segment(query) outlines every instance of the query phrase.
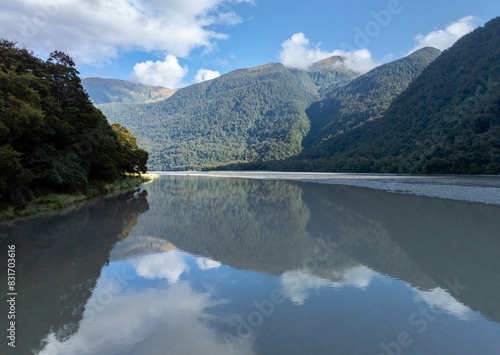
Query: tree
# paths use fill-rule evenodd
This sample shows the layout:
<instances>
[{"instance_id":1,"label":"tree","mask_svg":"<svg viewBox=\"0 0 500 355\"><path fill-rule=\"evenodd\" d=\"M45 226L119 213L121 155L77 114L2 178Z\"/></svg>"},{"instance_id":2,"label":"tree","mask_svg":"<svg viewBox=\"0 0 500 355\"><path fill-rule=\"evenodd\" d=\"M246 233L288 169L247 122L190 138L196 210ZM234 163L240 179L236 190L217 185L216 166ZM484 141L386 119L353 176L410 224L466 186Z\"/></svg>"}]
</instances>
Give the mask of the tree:
<instances>
[{"instance_id":1,"label":"tree","mask_svg":"<svg viewBox=\"0 0 500 355\"><path fill-rule=\"evenodd\" d=\"M136 138L131 132L121 125L117 123L115 123L111 126L116 137L118 144L120 147L120 167L125 171L139 173L146 173L147 169L146 165L148 158L148 154L146 151L139 149Z\"/></svg>"},{"instance_id":2,"label":"tree","mask_svg":"<svg viewBox=\"0 0 500 355\"><path fill-rule=\"evenodd\" d=\"M52 53L47 61L42 61L26 50L17 48L13 42L0 40L0 205L12 204L21 206L35 196L49 193L72 192L86 192L89 187L99 186L104 182L110 182L128 173L146 172L148 153L138 148L136 139L122 126L116 134L100 110L95 108L83 88L73 60L67 54L57 51Z\"/></svg>"}]
</instances>

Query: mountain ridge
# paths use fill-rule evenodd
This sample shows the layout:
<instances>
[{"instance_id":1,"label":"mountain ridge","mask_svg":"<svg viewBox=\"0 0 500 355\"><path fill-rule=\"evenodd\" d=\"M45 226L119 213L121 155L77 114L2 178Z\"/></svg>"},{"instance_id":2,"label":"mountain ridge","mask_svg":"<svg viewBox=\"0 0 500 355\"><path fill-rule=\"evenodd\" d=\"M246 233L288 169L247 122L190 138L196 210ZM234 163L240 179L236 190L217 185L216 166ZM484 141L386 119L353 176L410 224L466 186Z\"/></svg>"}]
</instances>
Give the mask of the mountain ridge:
<instances>
[{"instance_id":1,"label":"mountain ridge","mask_svg":"<svg viewBox=\"0 0 500 355\"><path fill-rule=\"evenodd\" d=\"M139 142L151 152L150 168L157 170L207 169L219 166L287 170L432 173L437 172L496 172L496 165L486 155L497 157L496 118L497 112L495 70L490 68L498 52L496 35L492 31L493 21L465 36L452 47L442 53L435 48L425 47L395 61L381 65L362 75L346 69L343 57L335 56L316 62L307 70L287 68L282 63L269 63L255 67L238 69L214 79L180 89L167 99L151 103L112 103L97 105L107 117L129 127L137 136ZM472 147L478 160L489 161L480 168L466 168L460 160L472 162L465 152ZM439 115L441 111L453 128L447 127ZM480 148L483 137L487 141L488 148ZM460 137L459 147L454 142L454 135ZM460 116L460 124L456 123L455 116ZM477 53L467 53L474 47ZM454 154L455 148L462 153ZM434 130L442 134L429 133Z\"/></svg>"},{"instance_id":2,"label":"mountain ridge","mask_svg":"<svg viewBox=\"0 0 500 355\"><path fill-rule=\"evenodd\" d=\"M369 121L379 118L388 107L394 98L405 90L412 81L434 60L440 55L441 51L431 47L427 47L416 51L400 59L379 66L362 75L355 78L345 86L334 91L323 100L313 103L306 111L311 121L311 130L303 143L305 148L316 145L322 141Z\"/></svg>"},{"instance_id":3,"label":"mountain ridge","mask_svg":"<svg viewBox=\"0 0 500 355\"><path fill-rule=\"evenodd\" d=\"M384 118L363 129L351 136L347 135L337 142L331 142L338 147L357 135L362 138L356 139L345 148L350 158L359 157L380 162L380 168L372 164L370 170L376 171L420 173L455 173L496 174L500 173L500 88L500 16L473 31L459 40L432 63L424 71L401 95L396 98L388 109Z\"/></svg>"},{"instance_id":4,"label":"mountain ridge","mask_svg":"<svg viewBox=\"0 0 500 355\"><path fill-rule=\"evenodd\" d=\"M249 164L245 166L231 166L237 169L259 169L297 171L324 171L425 174L500 174L500 50L500 17L497 17L458 40L453 46L446 50L434 61L409 85L407 89L393 100L383 117L322 142L321 146L307 150L286 161L277 161L267 164Z\"/></svg>"},{"instance_id":5,"label":"mountain ridge","mask_svg":"<svg viewBox=\"0 0 500 355\"><path fill-rule=\"evenodd\" d=\"M97 105L111 122L115 121L127 126L136 135L138 140L150 153L149 167L157 170L186 169L194 167L204 167L236 162L282 159L299 153L302 148L301 142L309 129L309 122L305 110L309 104L321 98L320 89L324 88L321 82L322 75L333 77L327 80L329 87L341 87L357 74L344 68L325 70L324 74L292 71L280 63L268 63L261 66L236 70L214 79L182 88L168 99L152 103L112 103Z\"/></svg>"},{"instance_id":6,"label":"mountain ridge","mask_svg":"<svg viewBox=\"0 0 500 355\"><path fill-rule=\"evenodd\" d=\"M92 99L95 104L102 104L116 102L139 103L148 103L167 99L175 93L176 89L172 89L159 86L153 86L124 80L116 79L92 77L82 79L82 84L86 91Z\"/></svg>"}]
</instances>

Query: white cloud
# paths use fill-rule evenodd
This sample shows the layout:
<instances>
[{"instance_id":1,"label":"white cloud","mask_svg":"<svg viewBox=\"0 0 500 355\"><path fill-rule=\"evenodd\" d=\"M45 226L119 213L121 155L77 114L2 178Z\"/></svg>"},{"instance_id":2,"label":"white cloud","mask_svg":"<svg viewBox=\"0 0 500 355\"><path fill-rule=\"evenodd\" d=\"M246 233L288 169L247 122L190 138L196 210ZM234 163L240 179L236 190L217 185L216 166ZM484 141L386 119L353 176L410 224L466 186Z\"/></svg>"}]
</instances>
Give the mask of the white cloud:
<instances>
[{"instance_id":1,"label":"white cloud","mask_svg":"<svg viewBox=\"0 0 500 355\"><path fill-rule=\"evenodd\" d=\"M164 61L148 61L135 64L131 78L132 82L133 81L155 86L162 86L170 88L176 88L182 85L182 79L184 78L188 71L187 67L181 67L176 57L172 55L167 55Z\"/></svg>"},{"instance_id":2,"label":"white cloud","mask_svg":"<svg viewBox=\"0 0 500 355\"><path fill-rule=\"evenodd\" d=\"M462 18L455 22L450 24L443 29L436 30L425 35L417 35L415 38L415 45L413 49L408 52L411 53L423 47L430 46L441 50L445 50L454 44L459 38L475 29L479 24L479 19L473 16L468 16L463 18Z\"/></svg>"},{"instance_id":3,"label":"white cloud","mask_svg":"<svg viewBox=\"0 0 500 355\"><path fill-rule=\"evenodd\" d=\"M311 48L309 39L305 35L305 34L301 32L293 35L293 36L282 43L282 50L280 54L280 60L285 66L306 69L313 63L326 58L332 55L331 53L323 51L317 45L315 48Z\"/></svg>"},{"instance_id":4,"label":"white cloud","mask_svg":"<svg viewBox=\"0 0 500 355\"><path fill-rule=\"evenodd\" d=\"M206 69L199 69L195 77L196 82L198 83L209 80L214 79L220 76L220 74L218 71L214 71Z\"/></svg>"},{"instance_id":5,"label":"white cloud","mask_svg":"<svg viewBox=\"0 0 500 355\"><path fill-rule=\"evenodd\" d=\"M334 284L334 287L339 287L350 286L363 289L367 287L370 283L373 277L377 276L377 273L371 269L363 265L353 267L340 271L334 271L333 274L337 280Z\"/></svg>"},{"instance_id":6,"label":"white cloud","mask_svg":"<svg viewBox=\"0 0 500 355\"><path fill-rule=\"evenodd\" d=\"M133 260L132 263L134 266L138 275L145 278L151 279L160 278L164 278L168 280L170 284L175 284L178 282L181 275L189 270L186 263L182 257L180 252L171 252L144 256Z\"/></svg>"},{"instance_id":7,"label":"white cloud","mask_svg":"<svg viewBox=\"0 0 500 355\"><path fill-rule=\"evenodd\" d=\"M373 277L379 274L363 265L332 272L332 277L335 281L322 278L313 274L307 270L286 271L281 277L281 284L284 295L297 305L303 305L308 298L311 291L317 291L323 287L327 287L340 288L348 286L361 289L365 289L370 283Z\"/></svg>"},{"instance_id":8,"label":"white cloud","mask_svg":"<svg viewBox=\"0 0 500 355\"><path fill-rule=\"evenodd\" d=\"M196 262L198 266L201 270L218 269L222 264L220 262L207 258L200 257L196 259Z\"/></svg>"},{"instance_id":9,"label":"white cloud","mask_svg":"<svg viewBox=\"0 0 500 355\"><path fill-rule=\"evenodd\" d=\"M415 290L416 299L426 302L430 307L436 308L454 316L460 319L465 320L469 319L473 315L471 309L461 303L454 298L445 290L439 287L432 290L428 291Z\"/></svg>"},{"instance_id":10,"label":"white cloud","mask_svg":"<svg viewBox=\"0 0 500 355\"><path fill-rule=\"evenodd\" d=\"M294 35L282 43L282 49L280 53L280 60L285 66L302 69L307 69L313 63L332 56L343 56L345 60L342 65L354 71L362 73L366 72L378 65L373 59L370 52L366 49L361 49L349 52L340 50L326 51L320 48L320 44L313 46L310 44L310 40L306 37L304 33L300 32Z\"/></svg>"},{"instance_id":11,"label":"white cloud","mask_svg":"<svg viewBox=\"0 0 500 355\"><path fill-rule=\"evenodd\" d=\"M2 2L2 10L0 14L0 32L4 38L14 40L43 56L56 49L66 52L72 56L78 64L100 64L115 58L122 53L137 50L152 51L184 57L194 48L212 48L218 40L227 38L227 34L214 31L209 27L214 24L232 26L242 21L231 7L243 2L250 3L253 1L243 0L116 0L112 1L102 0L85 1L77 0L17 0Z\"/></svg>"},{"instance_id":12,"label":"white cloud","mask_svg":"<svg viewBox=\"0 0 500 355\"><path fill-rule=\"evenodd\" d=\"M99 302L101 292L107 290L103 284L107 280L101 280L98 284L87 304L85 313L77 332L69 339L61 341L52 333L47 336L45 346L39 355L55 355L59 354L76 355L83 352L98 354L116 354L125 352L147 354L166 354L165 346L168 345L170 353L219 355L228 353L228 347L237 349L237 354L254 355L252 340L239 337L226 338L208 322L217 318L209 309L219 304L210 293L200 293L193 290L188 283L184 282L172 286L167 289L149 289L142 291L130 290L125 293L111 293L109 303L101 304ZM92 307L98 305L97 311Z\"/></svg>"},{"instance_id":13,"label":"white cloud","mask_svg":"<svg viewBox=\"0 0 500 355\"><path fill-rule=\"evenodd\" d=\"M332 284L328 281L310 273L310 272L303 270L298 270L294 271L286 271L281 277L281 286L282 286L284 295L297 305L303 305L305 301L309 298L309 293L312 289L316 291L323 287L331 285Z\"/></svg>"},{"instance_id":14,"label":"white cloud","mask_svg":"<svg viewBox=\"0 0 500 355\"><path fill-rule=\"evenodd\" d=\"M341 64L345 67L355 72L361 73L365 73L379 65L380 63L374 61L370 52L368 49L361 49L350 52L339 50L333 50L332 55L345 57L345 61Z\"/></svg>"}]
</instances>

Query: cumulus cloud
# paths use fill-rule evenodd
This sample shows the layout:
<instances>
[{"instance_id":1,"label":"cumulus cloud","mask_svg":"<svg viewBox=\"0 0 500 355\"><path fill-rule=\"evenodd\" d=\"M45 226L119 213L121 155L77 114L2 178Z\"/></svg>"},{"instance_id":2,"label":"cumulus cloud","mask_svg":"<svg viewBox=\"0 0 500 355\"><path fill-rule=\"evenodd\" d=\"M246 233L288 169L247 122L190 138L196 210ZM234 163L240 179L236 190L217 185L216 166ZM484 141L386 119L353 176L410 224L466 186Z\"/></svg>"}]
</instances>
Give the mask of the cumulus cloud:
<instances>
[{"instance_id":1,"label":"cumulus cloud","mask_svg":"<svg viewBox=\"0 0 500 355\"><path fill-rule=\"evenodd\" d=\"M196 259L196 262L200 270L218 269L222 264L221 263L212 259L200 257Z\"/></svg>"},{"instance_id":2,"label":"cumulus cloud","mask_svg":"<svg viewBox=\"0 0 500 355\"><path fill-rule=\"evenodd\" d=\"M439 287L429 291L414 290L417 300L426 302L429 306L437 309L444 312L452 315L460 319L465 320L469 319L473 313L471 309L461 303L454 298L445 290Z\"/></svg>"},{"instance_id":3,"label":"cumulus cloud","mask_svg":"<svg viewBox=\"0 0 500 355\"><path fill-rule=\"evenodd\" d=\"M321 288L332 284L326 280L314 275L307 271L303 270L297 270L295 271L286 271L281 277L281 284L284 295L297 305L303 305L308 298L311 290L317 291Z\"/></svg>"},{"instance_id":4,"label":"cumulus cloud","mask_svg":"<svg viewBox=\"0 0 500 355\"><path fill-rule=\"evenodd\" d=\"M320 44L312 45L304 33L300 32L295 34L289 39L285 40L281 45L280 60L285 66L302 69L308 69L313 63L332 56L343 56L345 60L342 65L354 71L362 73L366 72L374 68L377 64L373 59L370 52L366 49L362 49L351 51L336 50L330 51L326 51L320 48Z\"/></svg>"},{"instance_id":5,"label":"cumulus cloud","mask_svg":"<svg viewBox=\"0 0 500 355\"><path fill-rule=\"evenodd\" d=\"M349 286L361 289L368 287L372 279L379 274L363 265L353 267L332 272L332 276L337 281L328 280L315 275L307 270L297 270L285 272L281 277L281 284L284 295L297 305L303 305L309 297L310 292L315 291L317 292L320 288L327 287L340 288Z\"/></svg>"},{"instance_id":6,"label":"cumulus cloud","mask_svg":"<svg viewBox=\"0 0 500 355\"><path fill-rule=\"evenodd\" d=\"M186 75L188 71L188 67L181 67L176 57L172 55L167 55L164 61L149 61L138 63L134 65L133 72L131 76L131 80L137 82L155 86L161 86L171 88L176 88L182 85L182 80Z\"/></svg>"},{"instance_id":7,"label":"cumulus cloud","mask_svg":"<svg viewBox=\"0 0 500 355\"><path fill-rule=\"evenodd\" d=\"M365 49L361 49L349 52L340 50L334 50L331 55L344 57L345 61L341 64L345 67L355 72L361 73L365 73L374 68L380 64L373 59L371 54L369 50Z\"/></svg>"},{"instance_id":8,"label":"cumulus cloud","mask_svg":"<svg viewBox=\"0 0 500 355\"><path fill-rule=\"evenodd\" d=\"M84 352L97 354L116 354L125 352L146 354L166 354L165 346L168 345L172 353L201 354L213 355L226 354L228 347L236 349L238 354L250 355L254 354L252 340L240 337L226 338L208 322L216 319L211 309L218 304L210 293L200 293L193 290L189 284L184 282L165 289L130 290L124 293L111 294L109 303L100 306L99 297L104 290L100 282L87 305L83 320L80 322L77 332L73 334L69 340L61 340L52 332L45 338L45 347L40 351L39 355L55 355L59 354L78 355ZM99 312L91 310L94 303L99 305Z\"/></svg>"},{"instance_id":9,"label":"cumulus cloud","mask_svg":"<svg viewBox=\"0 0 500 355\"><path fill-rule=\"evenodd\" d=\"M176 284L179 280L181 275L189 270L187 265L180 252L171 252L144 256L134 260L132 263L134 266L137 274L142 277L150 279L163 278L167 279L170 284Z\"/></svg>"},{"instance_id":10,"label":"cumulus cloud","mask_svg":"<svg viewBox=\"0 0 500 355\"><path fill-rule=\"evenodd\" d=\"M455 22L450 24L443 29L439 29L424 35L420 34L415 37L415 45L413 49L408 52L411 53L423 47L430 46L441 50L445 50L454 44L459 38L475 29L479 24L479 18L472 16L468 16L463 18L462 18Z\"/></svg>"},{"instance_id":11,"label":"cumulus cloud","mask_svg":"<svg viewBox=\"0 0 500 355\"><path fill-rule=\"evenodd\" d=\"M326 58L332 55L331 53L321 50L319 46L311 47L309 39L305 35L303 32L294 34L290 39L285 40L282 44L282 50L280 54L280 60L285 66L306 69L313 63Z\"/></svg>"},{"instance_id":12,"label":"cumulus cloud","mask_svg":"<svg viewBox=\"0 0 500 355\"><path fill-rule=\"evenodd\" d=\"M218 71L214 71L206 69L199 69L195 77L196 82L198 83L209 80L214 79L220 76L220 74Z\"/></svg>"},{"instance_id":13,"label":"cumulus cloud","mask_svg":"<svg viewBox=\"0 0 500 355\"><path fill-rule=\"evenodd\" d=\"M181 57L187 56L192 49L200 47L205 49L213 47L218 40L227 38L227 34L214 31L210 26L217 25L231 26L241 22L241 18L235 13L232 7L242 2L253 3L247 0L194 0L190 1L174 0L165 1L155 0L116 0L112 1L102 0L85 1L75 0L17 0L3 2L0 17L0 32L4 38L16 41L22 46L26 46L40 55L46 55L55 49L67 52L80 64L97 64L106 62L122 53L135 50L156 51Z\"/></svg>"},{"instance_id":14,"label":"cumulus cloud","mask_svg":"<svg viewBox=\"0 0 500 355\"><path fill-rule=\"evenodd\" d=\"M369 286L370 283L373 278L378 275L375 271L363 265L353 267L340 271L334 271L333 274L338 281L334 282L334 287L338 287L351 286L357 288L364 289Z\"/></svg>"},{"instance_id":15,"label":"cumulus cloud","mask_svg":"<svg viewBox=\"0 0 500 355\"><path fill-rule=\"evenodd\" d=\"M177 270L176 275L181 270L186 270L186 264L196 258L180 250L172 252L141 256L130 260L113 262L104 267L90 298L85 305L83 319L78 320L78 328L68 339L52 332L45 338L44 347L38 355L78 355L82 352L96 354L153 354L178 353L216 355L227 354L229 348L238 354L249 355L254 354L254 338L247 336L227 336L222 330L234 324L236 317L235 313L223 311L218 307L228 301L220 298L212 291L204 291L187 281L180 281L172 284L147 286L142 278L155 278L170 275L166 270ZM215 261L199 257L203 263L214 265Z\"/></svg>"}]
</instances>

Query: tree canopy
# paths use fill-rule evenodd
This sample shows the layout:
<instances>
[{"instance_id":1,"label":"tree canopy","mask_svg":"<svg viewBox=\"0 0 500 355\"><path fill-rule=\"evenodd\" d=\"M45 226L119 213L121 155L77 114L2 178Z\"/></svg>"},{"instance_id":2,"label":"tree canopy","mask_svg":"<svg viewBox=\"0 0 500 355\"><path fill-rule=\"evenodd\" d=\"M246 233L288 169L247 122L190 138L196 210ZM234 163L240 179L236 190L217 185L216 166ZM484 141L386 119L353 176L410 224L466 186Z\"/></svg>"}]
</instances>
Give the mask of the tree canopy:
<instances>
[{"instance_id":1,"label":"tree canopy","mask_svg":"<svg viewBox=\"0 0 500 355\"><path fill-rule=\"evenodd\" d=\"M72 58L63 52L57 51L53 52L46 61L39 59L26 49L18 48L15 43L0 39L0 204L22 205L35 196L50 192L83 192L92 185L115 180L125 173L146 172L147 152L138 148L131 133L124 128L112 129L105 117L92 103L83 88Z\"/></svg>"}]
</instances>

